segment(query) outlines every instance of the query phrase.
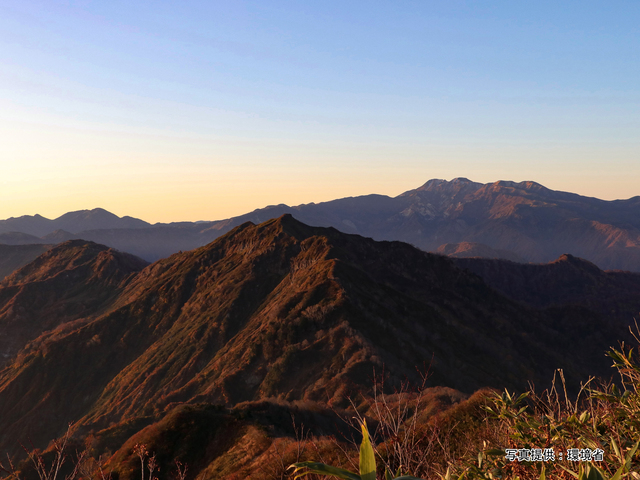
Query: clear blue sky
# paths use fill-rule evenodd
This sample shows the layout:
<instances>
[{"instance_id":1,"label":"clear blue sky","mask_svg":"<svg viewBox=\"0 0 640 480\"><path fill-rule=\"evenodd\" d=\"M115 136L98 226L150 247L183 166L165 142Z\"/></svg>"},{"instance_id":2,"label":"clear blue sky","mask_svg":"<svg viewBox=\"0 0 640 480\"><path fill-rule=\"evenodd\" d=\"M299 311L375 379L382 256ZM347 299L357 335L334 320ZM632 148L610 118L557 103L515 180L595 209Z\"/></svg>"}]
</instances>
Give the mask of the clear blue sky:
<instances>
[{"instance_id":1,"label":"clear blue sky","mask_svg":"<svg viewBox=\"0 0 640 480\"><path fill-rule=\"evenodd\" d=\"M52 218L70 210L99 207L151 221L220 219L275 203L299 204L370 193L396 195L434 178L466 177L479 182L534 180L550 188L610 199L640 196L640 1L512 1L322 1L213 1L209 2L73 1L0 1L0 218L38 213Z\"/></svg>"}]
</instances>

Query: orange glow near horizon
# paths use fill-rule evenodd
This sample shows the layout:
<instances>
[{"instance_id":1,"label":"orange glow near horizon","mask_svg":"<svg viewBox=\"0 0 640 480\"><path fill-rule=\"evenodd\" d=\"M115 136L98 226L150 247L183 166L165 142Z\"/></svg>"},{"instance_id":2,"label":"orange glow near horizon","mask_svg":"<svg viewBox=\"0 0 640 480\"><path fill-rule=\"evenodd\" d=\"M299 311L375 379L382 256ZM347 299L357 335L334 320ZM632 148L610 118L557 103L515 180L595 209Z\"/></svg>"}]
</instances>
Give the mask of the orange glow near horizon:
<instances>
[{"instance_id":1,"label":"orange glow near horizon","mask_svg":"<svg viewBox=\"0 0 640 480\"><path fill-rule=\"evenodd\" d=\"M635 149L611 146L568 147L523 145L458 144L454 143L350 142L337 139L296 141L285 138L264 139L260 141L170 133L163 135L142 132L126 133L104 128L93 131L69 126L54 126L49 118L41 123L0 122L0 149L16 160L3 165L0 193L0 219L37 214L53 219L67 212L101 207L119 216L132 216L152 223L224 219L274 204L296 205L374 193L395 196L420 186L430 179L464 177L477 182L490 183L500 180L535 181L549 188L608 200L629 198L639 194L640 162L635 161ZM602 167L614 158L611 169Z\"/></svg>"}]
</instances>

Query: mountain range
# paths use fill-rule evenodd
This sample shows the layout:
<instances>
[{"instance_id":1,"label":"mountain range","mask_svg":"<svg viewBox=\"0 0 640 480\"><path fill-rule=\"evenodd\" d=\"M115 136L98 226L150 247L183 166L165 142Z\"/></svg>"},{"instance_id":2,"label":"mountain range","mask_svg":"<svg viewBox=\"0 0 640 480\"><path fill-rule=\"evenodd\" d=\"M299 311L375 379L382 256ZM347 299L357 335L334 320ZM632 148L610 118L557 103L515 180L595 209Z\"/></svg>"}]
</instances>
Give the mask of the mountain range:
<instances>
[{"instance_id":1,"label":"mountain range","mask_svg":"<svg viewBox=\"0 0 640 480\"><path fill-rule=\"evenodd\" d=\"M484 387L525 390L530 382L546 387L560 367L573 393L591 375L611 376L610 364L603 352L621 340L629 340L628 328L640 306L640 273L604 272L592 263L565 254L548 265L522 265L503 260L451 258L428 253L403 242L374 240L328 228L308 226L287 214L260 224L245 222L205 246L171 255L152 264L134 256L87 240L70 240L53 247L0 282L0 451L19 452L17 440L43 447L73 422L77 444L90 444L94 455L107 455L122 479L132 478L132 446L143 441L162 453L163 470L173 457L189 462L191 478L223 478L220 461L237 462L238 448L262 452L255 428L267 439L281 433L292 412L327 433L335 423L335 411L350 408L352 400L368 396L375 375L382 375L388 388L399 387L404 380L418 384L428 370L426 386L443 397L461 399Z\"/></svg>"},{"instance_id":2,"label":"mountain range","mask_svg":"<svg viewBox=\"0 0 640 480\"><path fill-rule=\"evenodd\" d=\"M209 222L184 222L153 225L131 217L118 217L102 209L70 212L52 221L38 215L0 220L0 243L11 244L38 243L57 243L76 238L94 241L154 261L180 251L187 251L204 245L246 221L260 223L287 213L308 225L332 227L346 233L354 233L377 240L400 240L426 251L435 251L460 257L478 256L526 262L549 262L566 253L588 260L603 269L640 271L640 196L625 200L606 201L570 193L551 190L535 182L520 182L500 181L488 184L475 183L462 177L450 181L432 179L422 186L395 197L372 195L344 198L327 202L290 207L286 205L271 206L229 219Z\"/></svg>"}]
</instances>

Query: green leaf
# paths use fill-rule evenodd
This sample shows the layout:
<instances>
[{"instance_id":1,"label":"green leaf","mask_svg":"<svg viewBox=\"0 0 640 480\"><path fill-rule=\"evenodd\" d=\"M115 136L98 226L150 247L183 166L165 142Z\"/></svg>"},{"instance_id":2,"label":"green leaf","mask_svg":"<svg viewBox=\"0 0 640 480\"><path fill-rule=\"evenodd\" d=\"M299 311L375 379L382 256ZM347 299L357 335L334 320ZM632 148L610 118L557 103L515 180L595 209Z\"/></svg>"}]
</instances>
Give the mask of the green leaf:
<instances>
[{"instance_id":1,"label":"green leaf","mask_svg":"<svg viewBox=\"0 0 640 480\"><path fill-rule=\"evenodd\" d=\"M373 448L371 444L369 433L366 425L366 421L363 421L362 426L362 433L363 437L360 449L360 476L361 480L376 480L376 471L375 456Z\"/></svg>"},{"instance_id":2,"label":"green leaf","mask_svg":"<svg viewBox=\"0 0 640 480\"><path fill-rule=\"evenodd\" d=\"M625 462L625 468L629 469L631 464L631 461L640 444L640 440L638 440L634 446L628 453Z\"/></svg>"},{"instance_id":3,"label":"green leaf","mask_svg":"<svg viewBox=\"0 0 640 480\"><path fill-rule=\"evenodd\" d=\"M619 480L621 479L625 469L625 467L624 465L620 467L616 472L610 479L611 480Z\"/></svg>"},{"instance_id":4,"label":"green leaf","mask_svg":"<svg viewBox=\"0 0 640 480\"><path fill-rule=\"evenodd\" d=\"M596 467L587 467L588 469L588 474L586 478L588 480L606 480L606 475L603 471Z\"/></svg>"},{"instance_id":5,"label":"green leaf","mask_svg":"<svg viewBox=\"0 0 640 480\"><path fill-rule=\"evenodd\" d=\"M318 462L306 461L305 462L295 463L288 468L294 468L294 480L305 476L309 474L327 475L331 475L344 480L363 480L360 476L352 472ZM301 473L297 473L303 469L307 469L307 471Z\"/></svg>"},{"instance_id":6,"label":"green leaf","mask_svg":"<svg viewBox=\"0 0 640 480\"><path fill-rule=\"evenodd\" d=\"M489 449L484 452L486 456L499 456L504 457L505 455L505 450L503 449Z\"/></svg>"},{"instance_id":7,"label":"green leaf","mask_svg":"<svg viewBox=\"0 0 640 480\"><path fill-rule=\"evenodd\" d=\"M561 468L570 474L577 479L581 478L580 477L578 474L567 468L562 465L557 465Z\"/></svg>"},{"instance_id":8,"label":"green leaf","mask_svg":"<svg viewBox=\"0 0 640 480\"><path fill-rule=\"evenodd\" d=\"M611 445L613 448L616 455L620 460L621 463L624 463L624 459L618 446L616 442L613 438L614 437L610 437L611 441Z\"/></svg>"},{"instance_id":9,"label":"green leaf","mask_svg":"<svg viewBox=\"0 0 640 480\"><path fill-rule=\"evenodd\" d=\"M451 474L450 467L447 467L447 469L445 474L443 477L441 474L437 474L440 476L441 480L451 480Z\"/></svg>"}]
</instances>

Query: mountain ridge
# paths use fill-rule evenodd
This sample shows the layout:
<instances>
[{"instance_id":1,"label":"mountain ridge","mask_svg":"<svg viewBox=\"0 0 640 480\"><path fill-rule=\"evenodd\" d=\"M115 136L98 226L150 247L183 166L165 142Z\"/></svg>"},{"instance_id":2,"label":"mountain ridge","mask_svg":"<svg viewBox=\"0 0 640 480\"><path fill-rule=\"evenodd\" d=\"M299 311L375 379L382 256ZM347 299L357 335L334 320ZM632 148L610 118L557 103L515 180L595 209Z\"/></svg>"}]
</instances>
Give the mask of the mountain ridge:
<instances>
[{"instance_id":1,"label":"mountain ridge","mask_svg":"<svg viewBox=\"0 0 640 480\"><path fill-rule=\"evenodd\" d=\"M347 396L368 387L373 370L384 371L394 379L416 377L414 366L433 359L430 382L470 392L487 385L526 388L526 379L543 383L550 379L555 368L563 367L572 378L609 370L607 361L584 354L618 338L616 328L594 336L591 331L576 333L571 348L564 346L563 333L575 320L563 308L552 315L515 302L486 286L481 278L456 268L452 259L423 252L401 242L379 242L329 228L307 226L288 215L257 225L246 222L208 245L189 252L177 253L144 268L142 262L86 241L72 240L51 250L0 283L0 298L16 298L16 289L23 293L22 305L33 305L32 318L40 323L38 338L20 338L22 349L9 351L11 367L0 372L0 408L10 413L13 423L0 425L2 447L21 432L32 429L37 418L72 418L89 431L159 413L179 403L237 404L276 396L286 401L305 400L347 406ZM61 425L32 434L42 442L54 436ZM7 308L4 323L10 325L19 309ZM499 361L506 350L512 361L507 367ZM28 292L36 287L39 303L29 300ZM44 295L43 284L50 285L51 296ZM67 295L63 302L56 293L61 288ZM69 282L78 281L79 291Z\"/></svg>"},{"instance_id":2,"label":"mountain ridge","mask_svg":"<svg viewBox=\"0 0 640 480\"><path fill-rule=\"evenodd\" d=\"M374 194L295 206L274 205L232 218L209 222L180 222L152 225L137 219L118 218L102 210L72 212L76 227L64 229L70 233L47 234L41 241L69 239L71 235L111 246L153 261L179 251L185 251L204 245L246 221L260 223L287 213L308 225L331 226L347 233L355 233L378 240L400 240L427 251L436 251L445 245L477 244L479 255L490 255L492 251L528 262L546 263L566 252L593 262L601 268L640 271L640 197L609 201L551 190L533 181L515 182L502 180L484 185L461 177L451 181L432 179L421 186L394 197ZM3 230L16 230L27 222L27 217L0 221L0 242ZM53 221L33 216L37 228L62 228ZM96 228L96 218L109 218L109 228ZM93 218L92 222L79 223L86 217Z\"/></svg>"},{"instance_id":3,"label":"mountain ridge","mask_svg":"<svg viewBox=\"0 0 640 480\"><path fill-rule=\"evenodd\" d=\"M640 309L640 274L604 272L587 262L567 255L545 269L532 298L520 298L518 288L507 297L492 281L507 272L515 279L527 276L522 269L536 267L478 259L455 259L428 253L398 241L377 241L331 228L307 226L288 214L257 225L247 221L207 245L191 251L179 252L150 265L129 255L85 240L72 240L54 247L0 283L0 325L10 341L0 344L5 357L0 372L0 450L18 453L17 439L42 447L73 423L76 442L93 444L96 456L108 452L122 479L132 478L121 462L130 462L132 445L158 439L179 427L176 418L212 426L202 443L192 443L194 476L215 464L217 456L228 455L257 417L262 428L277 421L277 430L290 421L288 414L326 416L331 409L350 408L352 398L367 398L375 375L381 375L390 392L406 381L420 384L427 369L426 392L444 392L446 398L464 398L483 386L524 390L530 381L547 386L557 368L564 368L570 392L591 374L610 375L609 363L604 354L609 345L628 336L627 309ZM574 284L565 280L584 277L590 281L569 304L539 301L550 291L556 295ZM584 301L595 295L603 297L622 286L620 315L605 317L610 299L594 303ZM457 262L481 262L499 272L493 277L474 273L472 268ZM163 446L168 458L176 458L178 447ZM234 440L220 447L220 435ZM558 275L554 269L566 267L569 274Z\"/></svg>"}]
</instances>

